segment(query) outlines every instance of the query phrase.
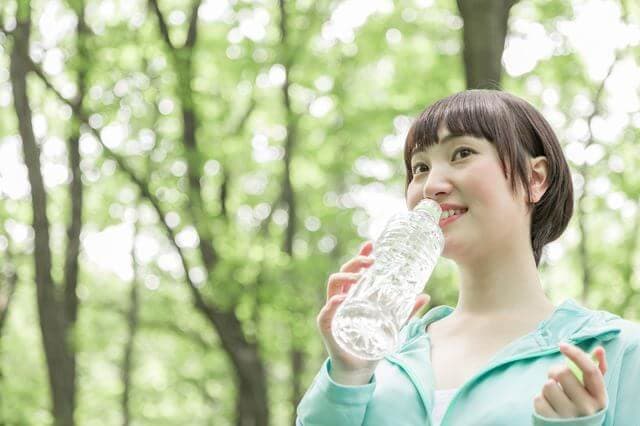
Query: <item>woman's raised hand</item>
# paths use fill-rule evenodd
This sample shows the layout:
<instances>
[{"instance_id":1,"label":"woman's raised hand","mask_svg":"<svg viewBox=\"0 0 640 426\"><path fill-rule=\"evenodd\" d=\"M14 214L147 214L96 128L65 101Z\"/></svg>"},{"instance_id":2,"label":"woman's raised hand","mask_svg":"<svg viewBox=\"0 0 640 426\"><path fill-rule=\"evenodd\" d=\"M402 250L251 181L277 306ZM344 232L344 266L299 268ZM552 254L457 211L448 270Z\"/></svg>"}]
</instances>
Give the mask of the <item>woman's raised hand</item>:
<instances>
[{"instance_id":1,"label":"woman's raised hand","mask_svg":"<svg viewBox=\"0 0 640 426\"><path fill-rule=\"evenodd\" d=\"M364 272L364 269L368 268L374 263L374 259L370 256L373 250L373 243L369 240L361 248L358 254L343 265L338 273L330 274L327 285L327 295L326 302L317 317L317 324L332 363L331 376L336 382L348 385L357 385L369 383L378 361L364 360L351 355L340 348L332 335L331 326L333 318L338 308L345 298L351 286L356 285L358 280ZM429 301L429 295L422 294L417 297L415 305L409 319Z\"/></svg>"},{"instance_id":2,"label":"woman's raised hand","mask_svg":"<svg viewBox=\"0 0 640 426\"><path fill-rule=\"evenodd\" d=\"M548 380L534 400L534 409L537 414L550 418L575 418L593 415L606 407L608 398L604 377L607 370L607 364L604 347L598 346L591 356L575 345L564 343L560 343L560 350L574 365L560 364L551 368L548 372Z\"/></svg>"}]
</instances>

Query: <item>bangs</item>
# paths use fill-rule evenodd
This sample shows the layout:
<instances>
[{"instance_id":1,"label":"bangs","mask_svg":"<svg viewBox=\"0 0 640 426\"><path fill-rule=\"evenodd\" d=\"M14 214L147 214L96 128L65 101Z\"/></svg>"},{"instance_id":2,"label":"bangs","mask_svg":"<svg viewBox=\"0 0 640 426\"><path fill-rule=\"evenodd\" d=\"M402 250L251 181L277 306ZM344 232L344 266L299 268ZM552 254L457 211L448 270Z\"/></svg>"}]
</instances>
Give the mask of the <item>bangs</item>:
<instances>
[{"instance_id":1,"label":"bangs","mask_svg":"<svg viewBox=\"0 0 640 426\"><path fill-rule=\"evenodd\" d=\"M476 92L472 90L459 93L438 101L432 105L420 115L410 130L405 148L405 159L410 161L411 157L415 152L424 150L438 142L438 128L443 124L450 133L456 136L462 136L467 135L486 139L492 143L496 143L497 123L500 117L506 112L500 99L484 92Z\"/></svg>"}]
</instances>

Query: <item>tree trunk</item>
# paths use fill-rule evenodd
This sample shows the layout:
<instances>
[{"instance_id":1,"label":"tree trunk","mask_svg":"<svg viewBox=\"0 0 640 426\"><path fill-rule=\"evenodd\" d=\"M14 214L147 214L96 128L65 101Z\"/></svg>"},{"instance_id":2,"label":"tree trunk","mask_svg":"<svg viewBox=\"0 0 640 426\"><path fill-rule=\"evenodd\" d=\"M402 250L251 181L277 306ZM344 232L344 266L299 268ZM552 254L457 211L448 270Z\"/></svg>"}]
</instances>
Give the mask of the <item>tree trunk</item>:
<instances>
[{"instance_id":1,"label":"tree trunk","mask_svg":"<svg viewBox=\"0 0 640 426\"><path fill-rule=\"evenodd\" d=\"M2 284L0 287L0 341L1 343L4 328L9 311L10 306L14 296L18 281L16 266L13 261L13 256L8 246L6 252L4 255L4 262L0 266L0 276L2 280ZM3 232L1 235L7 237Z\"/></svg>"},{"instance_id":2,"label":"tree trunk","mask_svg":"<svg viewBox=\"0 0 640 426\"><path fill-rule=\"evenodd\" d=\"M302 380L301 379L304 371L306 358L304 352L292 345L293 346L290 353L292 380L291 404L293 408L292 425L296 426L296 409L302 398L303 394Z\"/></svg>"},{"instance_id":3,"label":"tree trunk","mask_svg":"<svg viewBox=\"0 0 640 426\"><path fill-rule=\"evenodd\" d=\"M201 1L196 0L193 5L186 41L182 46L177 47L171 39L168 26L156 0L149 0L150 7L157 18L160 32L167 49L177 77L183 128L182 137L186 155L190 205L189 210L193 224L199 236L199 251L208 276L212 277L218 262L218 258L203 201L200 182L202 170L196 136L198 120L192 97L191 85L192 75L192 57L197 38L197 14ZM193 296L195 306L207 319L219 335L223 348L228 355L235 370L237 388L236 405L236 425L266 426L269 422L269 415L266 374L258 345L249 341L243 332L241 323L231 307L228 311L219 310L214 304L207 302L200 291L191 281L188 275L188 266L185 258L181 254L187 281Z\"/></svg>"},{"instance_id":4,"label":"tree trunk","mask_svg":"<svg viewBox=\"0 0 640 426\"><path fill-rule=\"evenodd\" d=\"M2 280L0 288L0 357L3 352L3 333L11 304L14 296L18 281L19 281L10 246L8 246L4 255L4 261L0 266L0 276ZM5 407L2 395L2 387L4 376L2 365L2 359L0 359L0 425L4 425L5 411ZM3 237L9 237L3 233L0 233Z\"/></svg>"},{"instance_id":5,"label":"tree trunk","mask_svg":"<svg viewBox=\"0 0 640 426\"><path fill-rule=\"evenodd\" d=\"M588 187L590 182L591 168L586 163L578 167L579 172L583 178L583 186L582 191L576 203L576 213L581 236L579 244L578 251L582 273L582 290L580 300L581 304L587 304L592 282L592 266L589 260L588 246L589 236L589 230L587 224L587 216L585 207ZM613 70L616 64L621 58L621 54L619 50L609 66L607 74L596 89L592 100L594 109L587 120L589 132L589 138L586 143L584 149L587 149L596 142L593 134L593 121L601 112L601 108L602 96L604 92L605 85Z\"/></svg>"},{"instance_id":6,"label":"tree trunk","mask_svg":"<svg viewBox=\"0 0 640 426\"><path fill-rule=\"evenodd\" d=\"M129 426L131 420L130 403L131 381L131 372L133 368L133 352L136 334L138 327L139 298L138 279L138 266L135 257L135 243L138 233L138 224L136 223L131 253L134 274L131 282L130 299L130 306L127 315L127 338L125 346L122 371L123 389L122 401L123 421L123 426Z\"/></svg>"},{"instance_id":7,"label":"tree trunk","mask_svg":"<svg viewBox=\"0 0 640 426\"><path fill-rule=\"evenodd\" d=\"M246 351L247 358L243 364L245 369L238 372L236 406L236 426L267 426L269 423L269 413L265 398L267 394L265 374L261 358L255 356L256 350Z\"/></svg>"},{"instance_id":8,"label":"tree trunk","mask_svg":"<svg viewBox=\"0 0 640 426\"><path fill-rule=\"evenodd\" d=\"M510 9L518 0L457 0L458 7L464 23L463 30L463 54L467 89L490 88L498 89L500 85L502 67L501 62L508 26L508 20Z\"/></svg>"},{"instance_id":9,"label":"tree trunk","mask_svg":"<svg viewBox=\"0 0 640 426\"><path fill-rule=\"evenodd\" d=\"M18 5L17 21L14 33L14 41L10 59L10 75L12 86L14 105L18 120L19 130L22 142L24 160L28 170L28 177L31 188L33 227L35 236L34 247L35 275L38 313L48 370L54 420L56 426L71 426L75 423L73 419L74 405L74 379L72 367L72 354L68 345L65 327L64 311L56 298L54 283L51 274L52 263L49 242L49 224L47 216L47 199L40 167L40 154L32 127L32 115L27 94L27 75L30 69L29 57L30 5L28 1L20 1Z\"/></svg>"},{"instance_id":10,"label":"tree trunk","mask_svg":"<svg viewBox=\"0 0 640 426\"><path fill-rule=\"evenodd\" d=\"M285 142L284 161L284 171L282 179L280 200L287 206L288 220L283 243L283 250L293 261L293 243L297 228L297 200L291 178L291 166L294 150L298 142L297 136L298 130L297 121L291 106L291 100L289 91L290 85L290 74L294 59L289 53L290 49L288 36L287 13L285 0L279 0L280 23L280 46L283 59L285 76L282 88L282 98L286 121L287 132ZM296 333L291 329L290 363L291 367L291 392L290 399L292 406L292 413L291 424L296 425L296 408L303 395L301 379L305 363L305 352L298 346L302 343L295 337ZM296 327L292 323L290 327Z\"/></svg>"}]
</instances>

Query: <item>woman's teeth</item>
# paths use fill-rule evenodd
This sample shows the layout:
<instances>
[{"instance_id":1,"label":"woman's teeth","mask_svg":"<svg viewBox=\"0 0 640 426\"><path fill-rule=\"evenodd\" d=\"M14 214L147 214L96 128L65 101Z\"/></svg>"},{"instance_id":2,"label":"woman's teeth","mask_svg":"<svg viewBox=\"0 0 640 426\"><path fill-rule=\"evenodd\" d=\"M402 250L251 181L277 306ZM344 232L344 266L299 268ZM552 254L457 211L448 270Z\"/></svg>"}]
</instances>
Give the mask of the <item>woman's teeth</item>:
<instances>
[{"instance_id":1,"label":"woman's teeth","mask_svg":"<svg viewBox=\"0 0 640 426\"><path fill-rule=\"evenodd\" d=\"M441 219L445 219L454 215L458 215L463 213L467 211L465 210L446 210L448 211L444 211L441 216Z\"/></svg>"}]
</instances>

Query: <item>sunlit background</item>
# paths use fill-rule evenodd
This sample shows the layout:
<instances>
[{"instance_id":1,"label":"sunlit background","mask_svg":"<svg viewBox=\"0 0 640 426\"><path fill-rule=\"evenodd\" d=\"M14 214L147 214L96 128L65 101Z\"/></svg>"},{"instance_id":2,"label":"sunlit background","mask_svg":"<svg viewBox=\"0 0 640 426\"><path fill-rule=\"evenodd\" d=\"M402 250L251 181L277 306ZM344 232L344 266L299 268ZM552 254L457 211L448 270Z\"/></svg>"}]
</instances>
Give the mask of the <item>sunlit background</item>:
<instances>
[{"instance_id":1,"label":"sunlit background","mask_svg":"<svg viewBox=\"0 0 640 426\"><path fill-rule=\"evenodd\" d=\"M617 50L640 45L640 26L622 21L618 2L593 0L573 2L575 17L555 20L550 30L535 19L534 5L520 4L511 20L511 32L506 41L503 62L506 73L513 78L524 76L527 94L542 99L542 111L563 140L567 157L575 165L594 164L602 160L605 151L600 143L583 148L589 132L586 119L573 118L558 108L559 93L535 75L529 75L539 63L569 50L578 55L590 79L596 84L605 77ZM330 207L357 208L363 213L353 217L361 238L375 238L391 215L406 208L401 187L386 184L398 171L390 164L402 161L402 148L412 117L403 115L393 120L393 131L377 141L372 155L359 157L353 165L355 174L380 181L365 185L353 184L345 194L325 193L325 204ZM595 117L593 125L594 136L603 143L615 143L628 125L640 128L640 68L636 59L629 57L618 62L607 80L606 117ZM83 236L83 246L88 261L102 270L116 274L120 279L129 280L132 276L131 245L133 241L133 211L129 211L123 223L100 230L87 230ZM314 48L320 51L332 48L337 43L350 44L371 16L394 13L394 3L390 1L347 0L337 4L314 43ZM57 45L74 31L76 20L61 1L46 1L37 26L39 33L48 35L31 48L33 58L42 62L44 71L64 82L65 55ZM246 38L256 42L263 41L272 18L266 8L257 6L249 13L234 13L228 1L209 0L202 3L198 17L204 24L220 21L233 25L227 35L230 45L225 53L231 60L238 54L237 44ZM21 158L19 136L3 137L0 146L0 189L5 196L14 200L28 199L29 195L27 172ZM36 136L42 139L43 174L47 188L68 184L70 176L66 163L65 143L60 137L47 135L47 121L44 115L36 114L33 123ZM106 0L89 5L87 15L97 33L104 32L109 23L128 15L131 28L138 28L145 19L140 2ZM281 126L270 129L257 129L250 140L253 160L258 163L282 160L283 148L268 144L284 139L285 129ZM121 123L115 121L103 127L101 133L104 143L116 149L126 143L129 149L145 150L154 134L129 135L126 127L130 113L125 113ZM181 269L180 261L170 253L159 254L159 243L150 235L140 235L136 244L144 262L157 259L159 264L178 274ZM605 176L592 182L594 194L607 195L607 207L622 212L627 220L637 215L637 205L617 192L611 192L609 180ZM236 213L236 221L251 227L266 218L270 207L265 203L254 206L241 206ZM274 64L258 76L254 84L260 88L279 86L285 81L281 64ZM34 235L28 226L10 220L6 225L7 231L18 245L27 245ZM309 103L308 113L315 117L323 117L334 107L331 97L319 95ZM126 92L131 81L121 80L115 84L112 95L98 86L90 88L90 96L96 100ZM11 93L8 69L0 71L0 107L10 107ZM266 184L264 175L244 176L245 191L259 195ZM572 113L588 115L594 108L586 93L574 99ZM89 158L100 155L99 145L90 136L81 141L82 154ZM185 229L178 235L181 246L194 249L198 242L194 229ZM402 41L402 29L391 28L385 33L389 48ZM327 74L314 81L319 93L331 90L333 79ZM185 24L186 15L182 10L172 10L167 17L172 26ZM554 242L548 248L548 260L552 262L563 255L562 242ZM328 235L317 243L321 252L332 251L337 236ZM160 114L171 114L174 107L173 99L162 99L158 106ZM303 222L311 233L320 230L319 219L310 215ZM620 171L624 167L621 157L613 156L609 160L610 169ZM187 165L176 161L171 170L175 176L184 176ZM407 8L400 14L405 22L414 22L415 9ZM204 167L208 174L215 175L219 169L214 159ZM76 91L72 82L61 83L63 93L71 95ZM392 59L382 57L377 64L378 68L393 67ZM452 28L462 28L461 18L451 16L449 24ZM433 1L415 1L416 8L424 9L433 6ZM120 194L124 201L134 199L130 189ZM453 43L448 48L452 54L461 52L459 44ZM100 171L104 176L114 172L112 163ZM620 234L618 224L611 224L608 234ZM274 215L274 222L284 225L283 215ZM298 241L297 250L306 251L305 243ZM87 181L91 181L92 170L86 169ZM148 80L141 78L140 85L149 85ZM63 114L70 118L71 112L68 108ZM97 128L102 120L95 116Z\"/></svg>"},{"instance_id":2,"label":"sunlit background","mask_svg":"<svg viewBox=\"0 0 640 426\"><path fill-rule=\"evenodd\" d=\"M161 39L156 19L145 0L96 1L86 1L85 19L92 33L89 83L86 88L87 121L80 133L81 171L87 197L80 243L82 276L77 294L89 307L80 333L92 339L80 360L86 379L81 386L85 393L97 379L104 386L96 391L114 405L120 390L116 367L125 327L120 318L103 313L126 309L128 283L134 280L158 295L153 310L180 321L181 315L192 315L187 288L182 260L160 223L175 231L175 243L190 261L188 277L200 289L210 280L241 284L251 295L253 279L270 283L260 312L252 303L239 303L238 313L252 336L276 320L285 292L295 299L300 284L290 284L287 277L313 277L308 302L291 316L304 331L296 332L311 355L305 370L305 387L323 355L312 323L321 304L327 275L336 270L365 239L376 239L390 215L405 210L403 144L412 120L427 104L465 87L462 60L462 21L452 0L361 0L288 2L290 45L281 44L278 2L205 0L198 10L199 37L194 56L194 75L190 84L196 106L202 190L222 265L213 275L196 259L202 233L188 212L188 165L181 143L181 108L174 66ZM637 3L608 0L520 1L511 12L503 57L502 87L525 98L538 107L556 130L573 172L576 199L588 195L564 235L544 249L543 266L546 289L557 299L580 295L578 243L585 237L577 221L581 214L588 218L591 256L604 266L593 275L597 286L625 284L617 267L630 268L630 292L595 293L592 303L612 309L640 288L640 257L634 252L620 265L610 247L624 251L639 212L638 137L640 133L640 33ZM15 115L9 70L10 38L0 34L0 198L4 231L0 237L0 252L18 252L21 276L8 333L19 348L39 345L31 263L35 238L30 216L31 191ZM66 140L74 112L34 75L29 77L34 133L41 149L40 165L49 199L53 255L60 262L68 214L66 189L71 181ZM64 98L72 99L78 91L74 69L80 60L73 44L78 18L66 1L34 0L30 56ZM214 399L190 408L200 413L209 413L201 406L232 408L223 367L212 373L189 356L167 360L148 335L139 355L148 361L138 377L161 394L171 387L171 368L191 362L193 380L208 373L204 394ZM291 260L281 260L283 236L291 218L279 197L292 115L297 143L291 161L291 179L298 206ZM174 43L179 45L185 38L192 8L187 0L159 1ZM33 404L22 411L37 413L33 424L49 423L43 361L39 354L28 357L37 367L20 391L41 385ZM161 219L104 148L124 156L141 177L145 175L165 209ZM174 405L167 409L139 397L141 417L165 424L187 412L179 396L171 396ZM294 339L274 331L273 346L265 350L270 377L274 381L289 379L288 361L276 357L277 345ZM434 291L444 303L455 302L453 266L445 259L437 270ZM285 424L291 413L286 386L276 384L272 393L274 424ZM201 319L189 320L187 328L205 334L221 366L225 365L219 343ZM90 415L101 403L80 396L82 424L106 424ZM4 30L16 29L16 1L1 3ZM229 223L220 221L219 187L229 175L231 184L227 191ZM629 315L640 314L640 299L623 304ZM239 129L232 128L252 99L255 104ZM280 91L289 83L290 113L286 112ZM20 357L15 354L3 357L4 370L11 367ZM114 331L95 337L92 327L112 327ZM255 311L264 315L263 326L253 322ZM233 424L226 416L218 424ZM603 92L594 105L599 86ZM179 349L180 357L192 349Z\"/></svg>"}]
</instances>

